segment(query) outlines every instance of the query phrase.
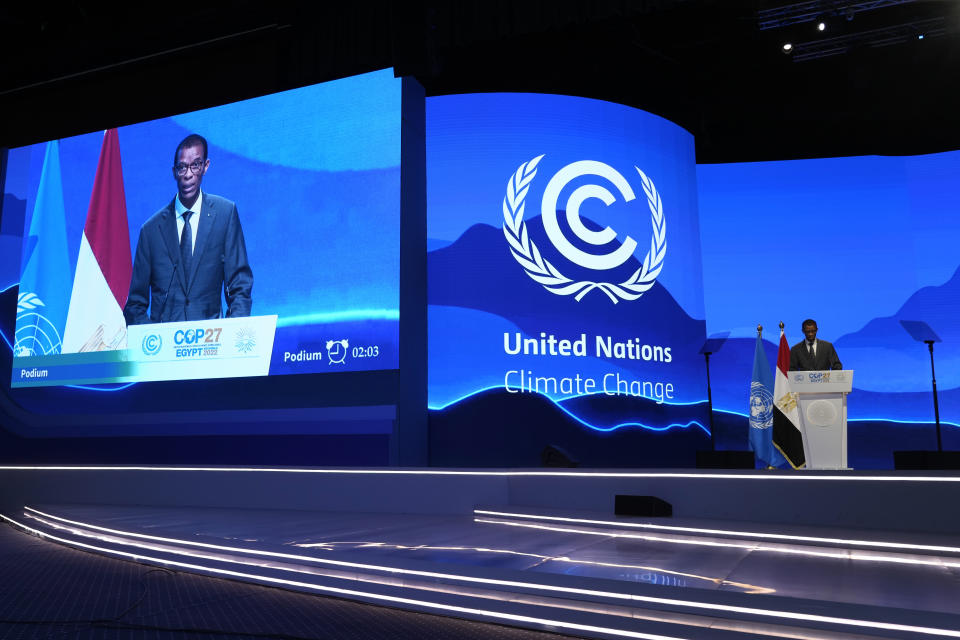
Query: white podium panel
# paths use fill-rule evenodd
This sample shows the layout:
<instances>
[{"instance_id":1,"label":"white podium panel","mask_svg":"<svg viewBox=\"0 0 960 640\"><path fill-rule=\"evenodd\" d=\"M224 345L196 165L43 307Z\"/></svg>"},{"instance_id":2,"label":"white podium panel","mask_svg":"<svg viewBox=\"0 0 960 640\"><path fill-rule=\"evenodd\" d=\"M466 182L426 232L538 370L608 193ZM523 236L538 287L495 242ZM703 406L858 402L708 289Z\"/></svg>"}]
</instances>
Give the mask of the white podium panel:
<instances>
[{"instance_id":1,"label":"white podium panel","mask_svg":"<svg viewBox=\"0 0 960 640\"><path fill-rule=\"evenodd\" d=\"M788 378L791 391L796 394L799 418L807 469L847 469L847 394L852 390L853 370L836 371L791 371Z\"/></svg>"},{"instance_id":2,"label":"white podium panel","mask_svg":"<svg viewBox=\"0 0 960 640\"><path fill-rule=\"evenodd\" d=\"M135 364L137 381L146 381L261 376L268 375L278 315L270 315L130 326L127 331L129 357Z\"/></svg>"}]
</instances>

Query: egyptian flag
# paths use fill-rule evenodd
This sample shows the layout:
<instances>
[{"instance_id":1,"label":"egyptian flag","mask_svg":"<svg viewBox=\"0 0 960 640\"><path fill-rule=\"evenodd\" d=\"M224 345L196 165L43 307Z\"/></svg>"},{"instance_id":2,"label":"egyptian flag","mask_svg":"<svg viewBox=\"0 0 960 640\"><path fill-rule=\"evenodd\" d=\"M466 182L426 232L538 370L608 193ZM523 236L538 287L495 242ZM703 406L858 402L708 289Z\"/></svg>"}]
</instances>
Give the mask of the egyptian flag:
<instances>
[{"instance_id":1,"label":"egyptian flag","mask_svg":"<svg viewBox=\"0 0 960 640\"><path fill-rule=\"evenodd\" d=\"M116 128L105 132L81 242L68 313L63 344L63 353L109 350L126 348L126 325L122 310L126 302L132 273L132 263L118 135Z\"/></svg>"},{"instance_id":2,"label":"egyptian flag","mask_svg":"<svg viewBox=\"0 0 960 640\"><path fill-rule=\"evenodd\" d=\"M802 437L799 427L799 419L796 394L790 391L788 379L788 373L790 360L790 350L782 328L781 333L775 374L773 420L773 443L793 468L797 469L805 467L805 460Z\"/></svg>"}]
</instances>

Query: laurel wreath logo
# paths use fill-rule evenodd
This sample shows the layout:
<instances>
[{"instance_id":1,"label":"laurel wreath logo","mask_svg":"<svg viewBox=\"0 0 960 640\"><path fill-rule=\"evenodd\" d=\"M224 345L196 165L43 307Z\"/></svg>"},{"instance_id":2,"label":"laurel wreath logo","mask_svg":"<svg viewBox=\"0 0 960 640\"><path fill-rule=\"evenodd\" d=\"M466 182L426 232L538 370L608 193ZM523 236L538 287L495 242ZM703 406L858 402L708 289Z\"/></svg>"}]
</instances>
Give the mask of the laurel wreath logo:
<instances>
[{"instance_id":1,"label":"laurel wreath logo","mask_svg":"<svg viewBox=\"0 0 960 640\"><path fill-rule=\"evenodd\" d=\"M607 282L575 281L565 276L548 261L542 257L535 243L530 239L523 219L525 203L530 184L536 175L538 165L544 154L520 165L508 181L502 207L504 219L503 230L513 256L530 278L544 286L549 291L558 295L573 295L578 302L591 290L598 289L604 293L616 304L620 300L636 300L653 286L662 268L666 250L665 223L661 199L653 182L636 166L650 208L653 231L650 247L641 267L627 280L616 284Z\"/></svg>"},{"instance_id":2,"label":"laurel wreath logo","mask_svg":"<svg viewBox=\"0 0 960 640\"><path fill-rule=\"evenodd\" d=\"M25 311L34 309L40 306L46 306L36 294L29 292L25 292L18 295L17 312L18 315Z\"/></svg>"}]
</instances>

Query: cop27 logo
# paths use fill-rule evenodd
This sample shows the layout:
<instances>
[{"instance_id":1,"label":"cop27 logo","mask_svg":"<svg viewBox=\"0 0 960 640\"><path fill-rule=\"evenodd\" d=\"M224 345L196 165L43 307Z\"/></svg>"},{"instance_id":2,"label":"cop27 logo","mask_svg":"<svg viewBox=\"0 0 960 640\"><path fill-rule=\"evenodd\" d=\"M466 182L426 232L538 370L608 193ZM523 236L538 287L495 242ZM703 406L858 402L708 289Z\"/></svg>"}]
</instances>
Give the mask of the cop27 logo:
<instances>
[{"instance_id":1,"label":"cop27 logo","mask_svg":"<svg viewBox=\"0 0 960 640\"><path fill-rule=\"evenodd\" d=\"M142 350L145 355L156 355L160 350L162 346L162 337L157 334L148 334L144 336L142 343Z\"/></svg>"},{"instance_id":2,"label":"cop27 logo","mask_svg":"<svg viewBox=\"0 0 960 640\"><path fill-rule=\"evenodd\" d=\"M653 286L662 268L666 250L665 222L662 202L653 182L639 168L635 167L648 203L653 231L649 249L640 268L624 281L615 283L603 281L575 280L566 276L542 256L537 246L529 236L523 218L526 198L531 183L536 176L538 165L544 154L520 165L508 181L506 195L503 201L503 230L513 256L531 279L539 283L552 293L559 295L573 295L578 302L591 290L598 289L607 295L614 304L621 300L636 300ZM615 186L626 203L637 198L629 181L613 167L598 161L583 160L566 165L552 177L545 188L541 205L541 218L548 238L563 257L581 267L601 273L623 265L636 251L638 243L629 235L613 252L599 255L586 252L573 245L564 235L557 218L557 203L562 189L574 179L589 175L604 178ZM605 186L584 183L570 194L564 207L569 228L583 242L595 246L609 243L616 238L616 232L609 227L596 231L586 228L579 214L579 207L586 199L597 198L609 207L617 199Z\"/></svg>"}]
</instances>

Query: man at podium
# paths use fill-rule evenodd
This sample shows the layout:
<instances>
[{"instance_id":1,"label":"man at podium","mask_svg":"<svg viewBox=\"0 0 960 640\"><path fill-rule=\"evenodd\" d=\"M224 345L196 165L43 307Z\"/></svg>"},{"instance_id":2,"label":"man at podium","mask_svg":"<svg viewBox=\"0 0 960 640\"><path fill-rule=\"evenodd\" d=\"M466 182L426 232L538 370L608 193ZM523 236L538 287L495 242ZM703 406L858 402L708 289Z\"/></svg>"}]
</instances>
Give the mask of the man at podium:
<instances>
[{"instance_id":1,"label":"man at podium","mask_svg":"<svg viewBox=\"0 0 960 640\"><path fill-rule=\"evenodd\" d=\"M832 344L826 341L816 339L818 327L814 319L805 319L802 324L802 330L806 339L791 347L789 370L797 371L842 370L842 365Z\"/></svg>"}]
</instances>

